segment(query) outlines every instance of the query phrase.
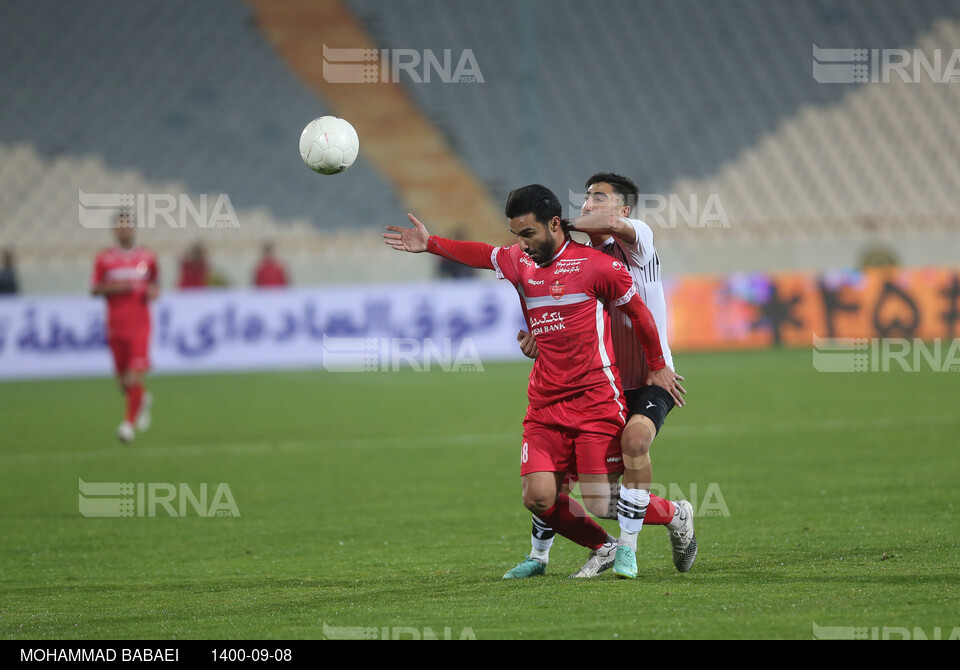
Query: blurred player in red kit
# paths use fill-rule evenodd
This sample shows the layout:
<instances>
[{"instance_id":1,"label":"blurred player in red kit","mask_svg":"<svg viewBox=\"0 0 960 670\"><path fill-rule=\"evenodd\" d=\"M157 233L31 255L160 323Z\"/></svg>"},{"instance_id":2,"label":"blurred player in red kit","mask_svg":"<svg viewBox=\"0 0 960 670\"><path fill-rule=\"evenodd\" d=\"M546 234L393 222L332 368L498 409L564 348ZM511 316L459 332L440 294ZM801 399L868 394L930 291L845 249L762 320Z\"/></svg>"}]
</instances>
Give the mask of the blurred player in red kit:
<instances>
[{"instance_id":1,"label":"blurred player in red kit","mask_svg":"<svg viewBox=\"0 0 960 670\"><path fill-rule=\"evenodd\" d=\"M106 297L107 306L107 335L120 387L126 397L126 415L117 430L117 437L125 444L134 440L135 430L145 431L149 428L152 396L144 391L144 377L149 368L150 315L149 304L159 294L156 256L150 249L135 245L135 222L130 214L122 212L116 216L114 231L116 245L100 252L96 258L92 280L92 294Z\"/></svg>"},{"instance_id":2,"label":"blurred player in red kit","mask_svg":"<svg viewBox=\"0 0 960 670\"><path fill-rule=\"evenodd\" d=\"M262 256L254 272L253 282L256 287L283 287L288 285L289 281L285 267L276 257L273 243L267 242L263 247Z\"/></svg>"}]
</instances>

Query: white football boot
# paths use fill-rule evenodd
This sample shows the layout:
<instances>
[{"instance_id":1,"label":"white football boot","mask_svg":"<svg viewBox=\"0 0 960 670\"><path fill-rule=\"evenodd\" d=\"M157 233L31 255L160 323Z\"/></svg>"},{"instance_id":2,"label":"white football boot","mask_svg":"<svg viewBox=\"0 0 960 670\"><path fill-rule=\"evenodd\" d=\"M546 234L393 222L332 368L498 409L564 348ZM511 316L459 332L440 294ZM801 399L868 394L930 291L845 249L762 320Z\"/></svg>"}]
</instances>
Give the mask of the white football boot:
<instances>
[{"instance_id":1,"label":"white football boot","mask_svg":"<svg viewBox=\"0 0 960 670\"><path fill-rule=\"evenodd\" d=\"M692 506L686 499L674 502L676 510L674 518L667 526L668 533L672 547L673 561L677 570L681 572L689 571L695 562L697 554L697 543L694 531Z\"/></svg>"},{"instance_id":2,"label":"white football boot","mask_svg":"<svg viewBox=\"0 0 960 670\"><path fill-rule=\"evenodd\" d=\"M125 444L129 444L134 440L135 432L133 425L125 420L117 429L116 434L118 439Z\"/></svg>"},{"instance_id":3,"label":"white football boot","mask_svg":"<svg viewBox=\"0 0 960 670\"><path fill-rule=\"evenodd\" d=\"M617 541L605 543L601 548L592 551L589 558L579 571L569 576L571 578L592 578L609 569L613 566L617 549Z\"/></svg>"}]
</instances>

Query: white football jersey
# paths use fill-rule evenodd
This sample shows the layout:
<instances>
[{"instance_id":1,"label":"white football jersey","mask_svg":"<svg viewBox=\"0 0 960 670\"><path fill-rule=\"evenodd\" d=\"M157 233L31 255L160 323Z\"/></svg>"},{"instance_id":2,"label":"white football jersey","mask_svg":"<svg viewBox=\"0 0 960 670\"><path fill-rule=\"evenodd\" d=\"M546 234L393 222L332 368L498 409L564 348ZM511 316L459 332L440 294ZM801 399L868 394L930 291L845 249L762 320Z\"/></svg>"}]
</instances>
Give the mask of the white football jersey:
<instances>
[{"instance_id":1,"label":"white football jersey","mask_svg":"<svg viewBox=\"0 0 960 670\"><path fill-rule=\"evenodd\" d=\"M658 329L665 362L670 367L675 369L667 338L667 324L666 305L660 270L660 262L654 245L653 232L649 225L642 221L634 219L623 219L636 230L636 241L632 246L612 236L597 248L623 263L628 270L638 293L652 314ZM624 391L645 386L646 371L643 353L634 333L630 319L615 309L610 312L614 353L621 376Z\"/></svg>"}]
</instances>

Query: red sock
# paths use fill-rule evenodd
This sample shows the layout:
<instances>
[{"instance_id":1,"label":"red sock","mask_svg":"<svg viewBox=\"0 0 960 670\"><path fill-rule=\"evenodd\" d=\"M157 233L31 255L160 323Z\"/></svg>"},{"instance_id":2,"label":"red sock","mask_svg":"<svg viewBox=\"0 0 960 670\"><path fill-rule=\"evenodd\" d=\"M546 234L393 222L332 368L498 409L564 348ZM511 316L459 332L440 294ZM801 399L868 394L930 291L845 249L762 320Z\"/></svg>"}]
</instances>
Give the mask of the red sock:
<instances>
[{"instance_id":1,"label":"red sock","mask_svg":"<svg viewBox=\"0 0 960 670\"><path fill-rule=\"evenodd\" d=\"M126 421L130 423L134 423L140 410L144 389L143 384L136 384L128 387L126 395L127 402Z\"/></svg>"},{"instance_id":2,"label":"red sock","mask_svg":"<svg viewBox=\"0 0 960 670\"><path fill-rule=\"evenodd\" d=\"M562 493L558 495L555 505L545 512L537 515L542 521L551 527L559 534L582 546L592 549L598 549L606 542L607 532L589 516L580 504Z\"/></svg>"},{"instance_id":3,"label":"red sock","mask_svg":"<svg viewBox=\"0 0 960 670\"><path fill-rule=\"evenodd\" d=\"M675 505L670 501L651 494L644 519L644 525L667 525L673 520L675 512Z\"/></svg>"}]
</instances>

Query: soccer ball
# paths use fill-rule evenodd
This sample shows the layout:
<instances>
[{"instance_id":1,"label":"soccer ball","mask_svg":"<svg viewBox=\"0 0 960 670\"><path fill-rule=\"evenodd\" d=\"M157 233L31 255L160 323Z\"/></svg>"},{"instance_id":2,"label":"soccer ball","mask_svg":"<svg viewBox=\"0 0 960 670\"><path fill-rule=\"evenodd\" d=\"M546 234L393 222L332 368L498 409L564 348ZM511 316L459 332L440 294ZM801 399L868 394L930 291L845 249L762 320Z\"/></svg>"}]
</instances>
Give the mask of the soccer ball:
<instances>
[{"instance_id":1,"label":"soccer ball","mask_svg":"<svg viewBox=\"0 0 960 670\"><path fill-rule=\"evenodd\" d=\"M304 129L301 135L299 146L302 159L309 168L321 174L328 175L338 174L352 165L357 157L359 149L358 135L352 125L344 119L332 116L324 116L313 120Z\"/></svg>"}]
</instances>

